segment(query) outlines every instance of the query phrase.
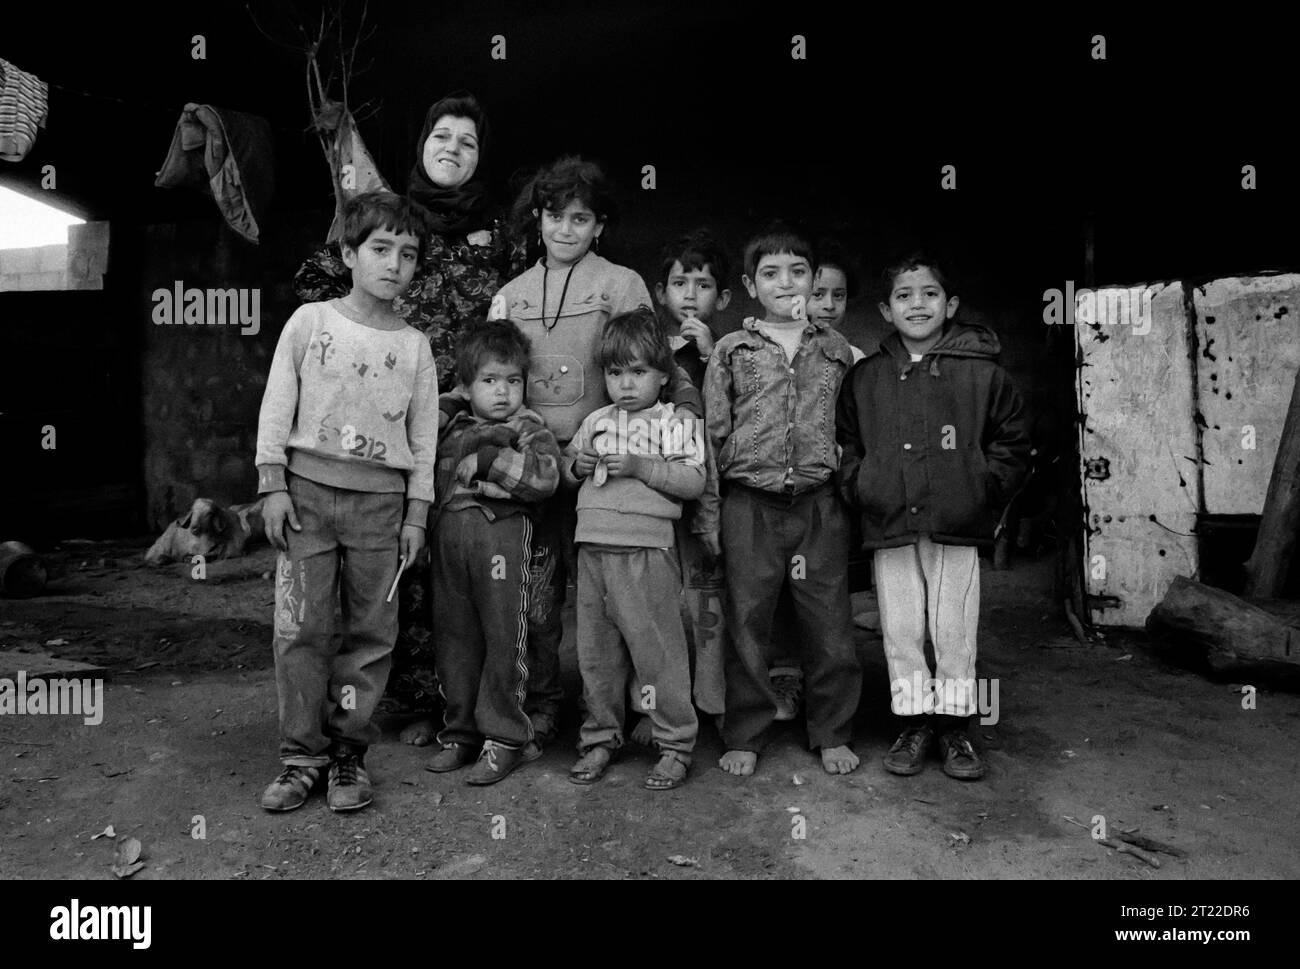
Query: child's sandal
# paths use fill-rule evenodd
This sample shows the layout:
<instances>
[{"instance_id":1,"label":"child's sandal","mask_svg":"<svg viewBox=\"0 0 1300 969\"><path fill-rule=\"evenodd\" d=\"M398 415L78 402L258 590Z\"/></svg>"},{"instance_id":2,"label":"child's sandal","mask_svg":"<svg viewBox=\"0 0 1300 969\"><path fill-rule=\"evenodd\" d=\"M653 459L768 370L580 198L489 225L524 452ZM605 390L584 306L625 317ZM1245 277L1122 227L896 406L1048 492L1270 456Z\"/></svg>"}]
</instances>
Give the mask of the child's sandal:
<instances>
[{"instance_id":1,"label":"child's sandal","mask_svg":"<svg viewBox=\"0 0 1300 969\"><path fill-rule=\"evenodd\" d=\"M691 762L690 758L678 751L663 750L659 760L645 779L645 788L653 790L666 790L678 787L684 782Z\"/></svg>"},{"instance_id":2,"label":"child's sandal","mask_svg":"<svg viewBox=\"0 0 1300 969\"><path fill-rule=\"evenodd\" d=\"M569 778L572 783L583 785L594 784L602 778L613 757L613 753L609 748L602 746L596 746L587 751L570 769Z\"/></svg>"}]
</instances>

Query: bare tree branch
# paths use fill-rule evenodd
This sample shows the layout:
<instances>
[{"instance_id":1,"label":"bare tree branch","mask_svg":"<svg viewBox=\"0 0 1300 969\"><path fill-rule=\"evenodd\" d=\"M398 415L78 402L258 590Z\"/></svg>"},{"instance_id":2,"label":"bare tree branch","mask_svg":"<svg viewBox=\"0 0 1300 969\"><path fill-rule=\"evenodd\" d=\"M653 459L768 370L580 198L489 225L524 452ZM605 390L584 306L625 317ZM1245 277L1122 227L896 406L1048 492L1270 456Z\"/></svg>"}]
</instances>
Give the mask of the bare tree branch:
<instances>
[{"instance_id":1,"label":"bare tree branch","mask_svg":"<svg viewBox=\"0 0 1300 969\"><path fill-rule=\"evenodd\" d=\"M370 4L364 0L354 26L350 26L349 0L328 0L318 8L313 35L308 18L293 0L282 0L268 14L266 27L253 10L251 1L244 6L256 29L270 42L304 57L304 81L311 118L308 130L315 131L329 168L336 202L342 203L339 186L342 158L337 129L345 113L351 112L351 90L354 79L373 65L373 58L358 70L356 61L360 50L379 30L376 24L367 25ZM358 106L353 119L373 117L379 108L369 100ZM278 35L291 35L296 33L302 40L291 44ZM331 95L341 88L341 100Z\"/></svg>"}]
</instances>

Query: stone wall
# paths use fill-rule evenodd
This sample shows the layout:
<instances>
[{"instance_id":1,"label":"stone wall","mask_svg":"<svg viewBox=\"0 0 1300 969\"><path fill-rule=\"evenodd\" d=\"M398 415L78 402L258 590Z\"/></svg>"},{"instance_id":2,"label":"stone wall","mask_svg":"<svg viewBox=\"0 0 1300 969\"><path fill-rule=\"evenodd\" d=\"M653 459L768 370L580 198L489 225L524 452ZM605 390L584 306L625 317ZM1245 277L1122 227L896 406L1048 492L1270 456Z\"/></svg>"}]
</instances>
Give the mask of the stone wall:
<instances>
[{"instance_id":1,"label":"stone wall","mask_svg":"<svg viewBox=\"0 0 1300 969\"><path fill-rule=\"evenodd\" d=\"M136 323L145 330L141 421L144 426L144 475L148 526L158 531L202 495L228 504L256 499L255 451L257 418L266 376L280 331L297 304L291 285L294 271L324 236L327 222L267 226L260 246L251 246L221 224L207 221L147 227ZM259 327L255 335L231 324L184 323L180 306L175 308L175 325L154 323L168 309L152 295L160 289L173 294L178 281L184 290L231 289L258 292Z\"/></svg>"}]
</instances>

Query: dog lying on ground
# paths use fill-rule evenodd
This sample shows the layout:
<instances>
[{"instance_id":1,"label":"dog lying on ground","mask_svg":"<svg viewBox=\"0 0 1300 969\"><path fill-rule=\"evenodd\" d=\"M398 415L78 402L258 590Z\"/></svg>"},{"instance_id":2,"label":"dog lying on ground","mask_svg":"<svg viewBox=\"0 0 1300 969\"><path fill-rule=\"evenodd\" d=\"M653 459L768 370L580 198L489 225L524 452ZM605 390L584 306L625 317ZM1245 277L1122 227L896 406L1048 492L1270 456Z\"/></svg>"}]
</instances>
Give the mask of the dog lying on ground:
<instances>
[{"instance_id":1,"label":"dog lying on ground","mask_svg":"<svg viewBox=\"0 0 1300 969\"><path fill-rule=\"evenodd\" d=\"M207 559L224 559L244 556L247 544L265 540L262 512L264 500L224 507L209 499L197 497L186 515L172 522L145 555L146 564L157 565L179 560L189 560L194 554L202 555Z\"/></svg>"}]
</instances>

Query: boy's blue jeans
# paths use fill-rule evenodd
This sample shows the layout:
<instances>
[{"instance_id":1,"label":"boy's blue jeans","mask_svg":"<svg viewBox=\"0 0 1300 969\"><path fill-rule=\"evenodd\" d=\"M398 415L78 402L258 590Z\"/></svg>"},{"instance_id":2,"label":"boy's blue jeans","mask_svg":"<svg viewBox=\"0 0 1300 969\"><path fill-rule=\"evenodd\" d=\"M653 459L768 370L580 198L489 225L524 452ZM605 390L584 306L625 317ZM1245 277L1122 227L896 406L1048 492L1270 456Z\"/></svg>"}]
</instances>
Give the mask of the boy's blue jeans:
<instances>
[{"instance_id":1,"label":"boy's blue jeans","mask_svg":"<svg viewBox=\"0 0 1300 969\"><path fill-rule=\"evenodd\" d=\"M274 648L281 738L280 757L284 765L325 766L334 752L362 752L379 737L371 718L387 682L398 625L398 601L384 602L397 571L404 500L402 494L378 494L333 488L290 473L288 477L289 492L302 531L285 528L289 551L278 556L275 593ZM335 635L335 609L341 604L343 635Z\"/></svg>"}]
</instances>

